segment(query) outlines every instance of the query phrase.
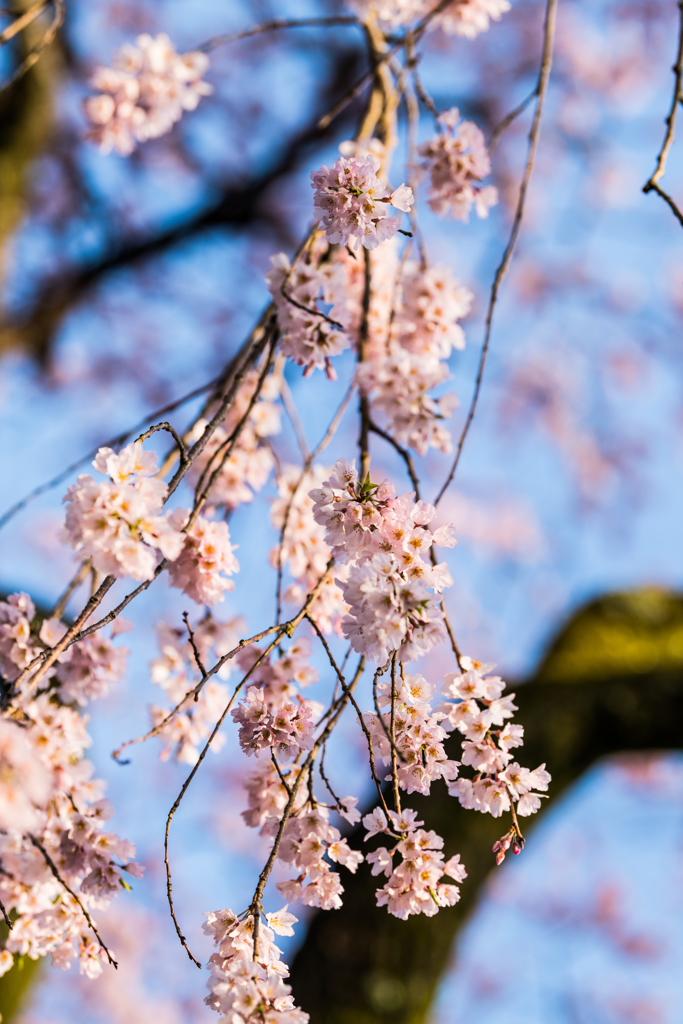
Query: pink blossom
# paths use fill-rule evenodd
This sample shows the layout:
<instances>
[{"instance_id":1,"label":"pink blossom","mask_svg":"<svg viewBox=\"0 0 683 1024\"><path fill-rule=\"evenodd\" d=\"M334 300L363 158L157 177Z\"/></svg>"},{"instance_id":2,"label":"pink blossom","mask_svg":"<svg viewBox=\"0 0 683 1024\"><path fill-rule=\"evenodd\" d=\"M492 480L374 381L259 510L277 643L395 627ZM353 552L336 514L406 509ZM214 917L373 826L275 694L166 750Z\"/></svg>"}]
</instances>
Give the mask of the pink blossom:
<instances>
[{"instance_id":1,"label":"pink blossom","mask_svg":"<svg viewBox=\"0 0 683 1024\"><path fill-rule=\"evenodd\" d=\"M381 163L372 153L367 155L337 160L331 169L324 165L320 171L311 174L315 210L330 242L357 248L360 241L366 249L373 249L396 234L401 224L398 218L388 216L387 205L396 203L396 208L405 211L409 209L413 199L411 190L404 185L392 192L376 177Z\"/></svg>"},{"instance_id":2,"label":"pink blossom","mask_svg":"<svg viewBox=\"0 0 683 1024\"><path fill-rule=\"evenodd\" d=\"M211 606L223 600L225 592L233 591L235 584L228 577L239 571L239 564L233 553L236 546L231 544L229 528L226 522L216 522L199 515L189 530L184 533L184 546L180 554L168 568L171 585L181 590L197 603ZM178 531L182 530L189 514L178 508L171 517L171 522Z\"/></svg>"},{"instance_id":3,"label":"pink blossom","mask_svg":"<svg viewBox=\"0 0 683 1024\"><path fill-rule=\"evenodd\" d=\"M155 39L145 33L137 37L136 46L125 45L114 60L115 68L97 67L91 81L93 88L101 90L98 95L88 98L83 106L92 127L87 136L99 145L101 152L108 153L113 149L124 156L130 155L137 143L166 134L181 117L184 110L195 110L201 97L211 93L212 87L201 80L210 62L204 53L192 51L179 56L167 35L159 34Z\"/></svg>"},{"instance_id":4,"label":"pink blossom","mask_svg":"<svg viewBox=\"0 0 683 1024\"><path fill-rule=\"evenodd\" d=\"M490 162L483 135L480 129L471 121L461 121L457 107L440 114L439 121L445 129L420 147L419 152L423 159L422 168L429 173L430 185L428 199L431 209L439 215L449 215L461 221L467 221L473 204L479 217L488 217L488 209L498 201L497 190L492 186L480 187L481 180L490 174Z\"/></svg>"}]
</instances>

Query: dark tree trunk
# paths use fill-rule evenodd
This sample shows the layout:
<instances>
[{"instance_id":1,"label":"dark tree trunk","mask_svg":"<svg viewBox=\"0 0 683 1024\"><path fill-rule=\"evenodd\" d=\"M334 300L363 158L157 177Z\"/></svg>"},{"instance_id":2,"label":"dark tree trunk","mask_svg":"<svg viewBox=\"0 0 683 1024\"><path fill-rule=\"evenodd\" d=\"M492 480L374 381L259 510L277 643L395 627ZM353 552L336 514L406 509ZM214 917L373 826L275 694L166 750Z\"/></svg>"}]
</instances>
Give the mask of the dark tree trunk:
<instances>
[{"instance_id":1,"label":"dark tree trunk","mask_svg":"<svg viewBox=\"0 0 683 1024\"><path fill-rule=\"evenodd\" d=\"M520 759L528 768L546 762L553 777L549 800L543 801L544 809L599 758L620 751L663 750L680 747L683 709L683 599L656 590L603 598L582 610L559 635L532 681L516 687L518 710L514 718L525 726L525 742ZM446 858L459 851L468 871L460 904L429 918L417 915L402 922L375 906L374 891L378 884L365 863L354 877L344 871L345 903L339 911L316 913L293 964L291 983L297 1003L310 1014L312 1024L423 1024L457 934L477 900L481 887L495 863L491 846L510 826L507 815L501 819L462 809L441 783L428 799L415 794L404 801L444 838ZM362 829L352 833L352 846L363 848ZM455 744L449 754L457 758Z\"/></svg>"}]
</instances>

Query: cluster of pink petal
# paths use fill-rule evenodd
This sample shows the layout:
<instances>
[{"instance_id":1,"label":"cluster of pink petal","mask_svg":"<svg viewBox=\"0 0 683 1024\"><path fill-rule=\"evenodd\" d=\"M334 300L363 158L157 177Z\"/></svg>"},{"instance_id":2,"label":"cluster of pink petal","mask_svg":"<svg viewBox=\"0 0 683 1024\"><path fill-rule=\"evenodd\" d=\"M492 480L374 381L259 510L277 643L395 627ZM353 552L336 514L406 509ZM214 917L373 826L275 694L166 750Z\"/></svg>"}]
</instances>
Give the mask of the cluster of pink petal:
<instances>
[{"instance_id":1,"label":"cluster of pink petal","mask_svg":"<svg viewBox=\"0 0 683 1024\"><path fill-rule=\"evenodd\" d=\"M107 694L111 685L121 680L125 676L128 651L125 647L117 647L101 632L97 632L72 645L59 656L54 677L59 686L59 698L65 703L76 703L82 706ZM38 636L48 646L54 646L65 633L67 628L59 619L48 619L43 622ZM127 629L129 625L117 620L112 628L112 637Z\"/></svg>"},{"instance_id":2,"label":"cluster of pink petal","mask_svg":"<svg viewBox=\"0 0 683 1024\"><path fill-rule=\"evenodd\" d=\"M371 407L384 415L388 429L396 441L413 448L423 456L431 446L446 454L452 450L451 433L443 426L442 419L450 417L459 404L457 396L452 393L436 399L427 393L450 378L446 365L435 359L404 351L395 353L360 363L355 377L362 391L371 396Z\"/></svg>"},{"instance_id":3,"label":"cluster of pink petal","mask_svg":"<svg viewBox=\"0 0 683 1024\"><path fill-rule=\"evenodd\" d=\"M105 154L114 150L125 156L130 155L137 143L166 134L186 111L195 110L200 98L212 92L211 86L201 80L210 63L208 57L202 52L190 52L179 55L167 35L161 33L155 38L145 34L138 37L135 46L126 44L115 58L113 68L97 67L90 84L101 92L85 101L85 111L92 127L88 134Z\"/></svg>"},{"instance_id":4,"label":"cluster of pink petal","mask_svg":"<svg viewBox=\"0 0 683 1024\"><path fill-rule=\"evenodd\" d=\"M514 694L502 695L506 684L499 677L485 675L494 666L484 665L462 657L463 673L445 675L442 691L448 699L436 710L443 715L442 724L445 728L456 728L464 735L462 764L470 766L476 772L472 779L461 777L449 786L449 791L465 807L498 817L510 809L514 801L518 815L526 816L535 813L540 808L541 798L537 791L547 791L550 777L543 764L533 771L521 767L512 760L511 749L523 745L523 726L508 722L516 708L513 702Z\"/></svg>"},{"instance_id":5,"label":"cluster of pink petal","mask_svg":"<svg viewBox=\"0 0 683 1024\"><path fill-rule=\"evenodd\" d=\"M359 386L370 399L372 411L400 443L413 447L422 455L432 446L447 454L451 449L451 438L443 423L459 403L452 392L435 399L429 392L450 378L446 362L453 349L464 349L465 338L458 321L470 311L473 295L453 277L450 268L440 265L425 269L410 260L401 267L395 245L386 244L372 258L371 294L367 320L367 341L364 360L358 367L356 379ZM346 295L334 293L333 313L357 338L361 320L364 283L362 269L342 250L335 258L346 270Z\"/></svg>"},{"instance_id":6,"label":"cluster of pink petal","mask_svg":"<svg viewBox=\"0 0 683 1024\"><path fill-rule=\"evenodd\" d=\"M331 870L325 856L355 873L363 858L362 854L352 850L337 828L329 824L329 809L319 803L314 807L306 806L290 818L285 827L277 858L295 870L294 878L275 884L282 897L290 901L327 910L338 909L342 904L341 896L344 890L338 873Z\"/></svg>"},{"instance_id":7,"label":"cluster of pink petal","mask_svg":"<svg viewBox=\"0 0 683 1024\"><path fill-rule=\"evenodd\" d=\"M282 657L272 662L265 660L253 670L245 696L231 713L235 722L239 724L239 743L245 754L258 756L262 751L269 750L282 762L295 758L300 752L312 748L316 717L322 709L317 703L305 700L298 695L295 684L306 686L318 679L317 671L309 666L310 643L305 637L296 641ZM241 668L247 672L260 656L262 651L255 647L249 647L237 656Z\"/></svg>"},{"instance_id":8,"label":"cluster of pink petal","mask_svg":"<svg viewBox=\"0 0 683 1024\"><path fill-rule=\"evenodd\" d=\"M129 575L136 580L152 580L160 554L171 561L178 557L184 545L184 536L170 523L168 515L159 515L167 492L167 485L157 478L150 479L157 471L156 453L144 451L141 441L135 441L117 454L110 448L101 448L92 464L98 472L109 475L111 482L98 483L89 475L81 475L69 489L64 499L67 507L64 536L83 556L92 558L94 569L118 577Z\"/></svg>"},{"instance_id":9,"label":"cluster of pink petal","mask_svg":"<svg viewBox=\"0 0 683 1024\"><path fill-rule=\"evenodd\" d=\"M276 403L280 389L279 378L274 372L265 379L263 388L235 445L211 488L209 499L213 504L223 506L228 510L252 501L254 492L261 490L266 484L274 465L273 454L264 439L280 432L280 410ZM188 481L195 486L206 469L210 474L218 465L231 435L246 413L259 379L259 372L251 371L246 377L225 420L215 431L188 473ZM190 439L194 443L204 432L208 420L202 417L196 423Z\"/></svg>"},{"instance_id":10,"label":"cluster of pink petal","mask_svg":"<svg viewBox=\"0 0 683 1024\"><path fill-rule=\"evenodd\" d=\"M0 897L8 912L15 911L17 916L5 944L2 968L8 970L14 953L35 959L50 954L54 965L64 970L78 957L81 972L95 978L101 971L104 955L87 924L82 910L53 874L40 849L30 840L32 835L44 847L64 880L90 911L105 909L114 895L122 892L122 869L139 878L142 870L131 861L136 851L132 843L104 830L104 824L114 813L104 795L105 783L92 778L93 765L82 756L91 742L86 730L86 720L74 709L59 702L65 687L75 686L75 698L84 704L86 695L102 691L102 673L109 674L109 682L122 671L124 652L119 660L108 650L106 654L90 653L71 656L83 666L91 661L95 678L91 686L81 673L79 682L60 680L60 673L69 662L57 664L54 688L35 697L25 691L14 701L11 718L0 719ZM33 607L26 595L13 595L11 601L0 603L0 619L11 617L8 609L21 608L26 618L33 618ZM25 638L29 650L39 650L37 639Z\"/></svg>"},{"instance_id":11,"label":"cluster of pink petal","mask_svg":"<svg viewBox=\"0 0 683 1024\"><path fill-rule=\"evenodd\" d=\"M340 863L354 873L363 859L362 855L350 848L337 829L329 824L329 808L319 803L310 808L305 786L300 786L295 799L294 812L286 824L278 852L278 860L294 869L296 877L276 884L276 888L288 902L297 902L324 909L335 909L341 906L343 889L338 873L331 871L325 855L332 861ZM264 759L257 769L247 774L244 785L248 795L248 809L241 814L248 827L259 828L261 835L274 838L279 829L283 812L288 802L289 795L274 765ZM352 797L341 798L336 810L352 824L361 819L355 807L358 801ZM297 766L282 769L290 789L300 770Z\"/></svg>"},{"instance_id":12,"label":"cluster of pink petal","mask_svg":"<svg viewBox=\"0 0 683 1024\"><path fill-rule=\"evenodd\" d=\"M172 754L179 762L192 765L198 760L200 751L228 702L228 691L226 686L213 677L205 683L195 701L191 693L201 678L186 629L176 629L160 621L156 626L161 655L151 663L151 680L164 690L172 706L177 707L185 698L185 704L158 735L164 744L160 759L167 760ZM223 624L207 613L193 628L193 636L203 665L207 668L237 646L245 621L238 617ZM170 708L151 706L150 711L153 726L157 727L169 714ZM217 672L220 679L228 679L234 663L229 659ZM219 731L210 746L214 753L221 749L225 741L225 734Z\"/></svg>"},{"instance_id":13,"label":"cluster of pink petal","mask_svg":"<svg viewBox=\"0 0 683 1024\"><path fill-rule=\"evenodd\" d=\"M355 464L342 459L336 462L333 473L322 488L311 491L316 522L326 527L326 538L338 563L350 563L348 580L338 581L350 609L342 624L344 634L356 651L383 665L393 651L400 650L401 661L413 660L445 639L446 635L437 595L453 582L445 562L433 566L425 560L432 543L453 547L452 527L442 527L433 534L427 527L436 514L434 508L421 500L415 504L412 493L396 498L393 486L387 482L365 489L359 482Z\"/></svg>"},{"instance_id":14,"label":"cluster of pink petal","mask_svg":"<svg viewBox=\"0 0 683 1024\"><path fill-rule=\"evenodd\" d=\"M234 590L235 583L228 577L239 571L239 564L233 553L236 546L231 544L229 528L226 522L210 520L200 515L184 534L185 540L181 554L168 566L171 585L181 590L197 603L212 606L223 599L225 593ZM178 530L182 530L188 518L188 513L178 508L171 517L171 522Z\"/></svg>"},{"instance_id":15,"label":"cluster of pink petal","mask_svg":"<svg viewBox=\"0 0 683 1024\"><path fill-rule=\"evenodd\" d=\"M309 492L316 487L320 487L330 470L316 464L303 474L298 466L284 465L278 479L278 496L271 506L271 523L281 532L287 518L280 556L280 565L288 570L294 581L284 593L285 600L300 606L325 572L331 553L325 538L327 530L313 518L313 503ZM334 579L328 577L309 607L309 612L323 632L329 632L340 620L347 608L341 591ZM271 564L277 568L279 547L274 547L270 554Z\"/></svg>"},{"instance_id":16,"label":"cluster of pink petal","mask_svg":"<svg viewBox=\"0 0 683 1024\"><path fill-rule=\"evenodd\" d=\"M283 252L271 257L271 268L265 276L277 309L278 323L281 333L280 349L283 353L305 369L304 376L310 375L315 368L324 368L329 379L336 379L336 374L329 359L339 354L350 346L348 336L316 311L319 297L327 304L333 303L333 293L343 287L343 267L333 263L324 272L312 263L297 260L293 269L287 256Z\"/></svg>"},{"instance_id":17,"label":"cluster of pink petal","mask_svg":"<svg viewBox=\"0 0 683 1024\"><path fill-rule=\"evenodd\" d=\"M459 109L453 108L439 115L439 121L445 130L434 136L419 148L419 154L423 159L422 168L429 173L428 201L432 210L442 216L449 215L456 219L467 222L473 205L479 217L487 217L489 208L498 202L497 189L493 186L480 187L481 180L490 174L490 161L483 134L476 124L467 120L460 122Z\"/></svg>"},{"instance_id":18,"label":"cluster of pink petal","mask_svg":"<svg viewBox=\"0 0 683 1024\"><path fill-rule=\"evenodd\" d=\"M256 955L254 957L254 921L251 915L238 917L231 909L209 913L202 930L213 939L218 950L210 956L211 974L208 984L210 992L205 1001L207 1005L225 1017L229 1024L256 1022L260 1024L307 1024L309 1016L295 1007L290 987L282 980L289 975L288 967L281 959L281 951L274 943L275 934L294 935L292 925L298 921L285 907L280 912L266 915L267 924L260 922Z\"/></svg>"},{"instance_id":19,"label":"cluster of pink petal","mask_svg":"<svg viewBox=\"0 0 683 1024\"><path fill-rule=\"evenodd\" d=\"M432 19L428 29L440 28L447 33L472 38L489 28L490 20L497 20L511 8L508 0L454 0L440 14ZM425 17L434 7L433 0L350 0L350 4L360 17L364 19L373 12L385 28L393 29Z\"/></svg>"},{"instance_id":20,"label":"cluster of pink petal","mask_svg":"<svg viewBox=\"0 0 683 1024\"><path fill-rule=\"evenodd\" d=\"M439 724L442 716L433 711L429 700L434 688L422 675L407 675L395 681L394 722L394 741L397 752L397 775L400 788L408 793L417 792L428 796L432 782L442 777L450 785L458 776L458 763L447 758L443 743L448 734ZM376 714L366 712L363 717L371 737L374 748L385 765L391 763L390 723L391 715L389 711L382 714L382 719ZM383 682L378 685L378 704L380 708L392 703L392 682ZM391 780L391 773L385 779Z\"/></svg>"},{"instance_id":21,"label":"cluster of pink petal","mask_svg":"<svg viewBox=\"0 0 683 1024\"><path fill-rule=\"evenodd\" d=\"M458 854L445 861L442 851L443 839L433 831L426 831L419 827L424 823L417 820L415 811L407 810L400 814L389 810L389 822L383 810L379 807L363 818L363 825L367 829L366 840L377 834L387 833L398 841L392 850L382 845L366 856L374 875L384 874L388 879L384 886L376 891L377 906L387 906L389 913L404 920L414 913L433 917L442 907L453 906L460 898L458 885L442 881L444 875L458 883L464 880L466 872ZM398 854L400 859L396 866L393 858Z\"/></svg>"},{"instance_id":22,"label":"cluster of pink petal","mask_svg":"<svg viewBox=\"0 0 683 1024\"><path fill-rule=\"evenodd\" d=\"M381 163L373 154L369 154L348 159L341 157L330 169L324 164L320 171L311 173L315 209L320 224L325 230L328 241L357 249L359 242L367 249L374 249L381 243L395 236L400 226L400 218L388 216L388 204L403 212L408 212L413 202L412 190L404 184L392 192L376 175Z\"/></svg>"},{"instance_id":23,"label":"cluster of pink petal","mask_svg":"<svg viewBox=\"0 0 683 1024\"><path fill-rule=\"evenodd\" d=\"M9 680L15 678L22 670L26 668L39 651L31 637L31 622L35 615L35 605L26 593L16 593L9 596L6 601L0 601L0 675Z\"/></svg>"}]
</instances>

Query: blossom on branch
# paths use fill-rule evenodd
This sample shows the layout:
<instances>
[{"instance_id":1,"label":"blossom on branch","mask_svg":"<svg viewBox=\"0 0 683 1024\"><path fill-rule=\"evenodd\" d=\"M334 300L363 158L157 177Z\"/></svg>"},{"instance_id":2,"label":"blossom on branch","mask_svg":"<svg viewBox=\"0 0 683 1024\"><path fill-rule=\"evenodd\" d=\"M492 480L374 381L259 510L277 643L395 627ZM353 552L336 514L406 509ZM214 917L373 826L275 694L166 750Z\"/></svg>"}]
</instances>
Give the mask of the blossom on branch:
<instances>
[{"instance_id":1,"label":"blossom on branch","mask_svg":"<svg viewBox=\"0 0 683 1024\"><path fill-rule=\"evenodd\" d=\"M403 184L393 192L376 177L381 163L373 154L346 159L342 157L329 169L325 164L320 170L311 174L315 209L329 241L357 249L359 241L366 249L373 249L396 234L400 226L400 218L388 216L388 204L403 212L408 212L413 202L413 191Z\"/></svg>"},{"instance_id":2,"label":"blossom on branch","mask_svg":"<svg viewBox=\"0 0 683 1024\"><path fill-rule=\"evenodd\" d=\"M104 154L115 150L123 156L129 156L138 143L168 133L185 111L195 110L201 97L212 93L212 87L201 79L209 65L209 57L198 51L178 55L167 34L159 34L156 38L144 33L137 38L136 45L126 44L114 58L114 68L98 67L92 76L91 85L100 93L85 100L84 110L92 126L87 136L97 143Z\"/></svg>"},{"instance_id":3,"label":"blossom on branch","mask_svg":"<svg viewBox=\"0 0 683 1024\"><path fill-rule=\"evenodd\" d=\"M396 498L393 486L387 481L379 485L359 481L354 462L336 461L333 473L321 488L311 491L315 520L327 528L327 541L337 562L350 564L348 580L338 582L350 609L342 624L344 633L355 650L383 666L393 651L398 651L401 661L413 660L447 638L437 594L454 583L445 562L433 566L424 560L432 543L432 534L426 527L436 514L433 507L422 501L414 503L412 493Z\"/></svg>"},{"instance_id":4,"label":"blossom on branch","mask_svg":"<svg viewBox=\"0 0 683 1024\"><path fill-rule=\"evenodd\" d=\"M278 312L278 322L282 335L280 345L283 353L304 368L304 375L309 376L315 368L324 368L330 379L336 379L336 374L330 363L330 358L339 354L349 347L350 342L346 334L335 327L322 312L317 311L317 302L320 297L326 302L332 302L333 283L329 274L299 259L292 268L288 258L283 252L271 257L271 270L266 273L266 279Z\"/></svg>"},{"instance_id":5,"label":"blossom on branch","mask_svg":"<svg viewBox=\"0 0 683 1024\"><path fill-rule=\"evenodd\" d=\"M433 211L442 216L450 216L458 220L466 222L473 204L478 216L484 218L488 216L489 208L498 202L498 192L494 186L481 187L480 181L489 175L491 170L489 157L482 131L472 121L461 121L458 108L452 108L439 116L439 121L445 130L434 136L419 148L419 154L423 158L422 169L429 174L428 202Z\"/></svg>"},{"instance_id":6,"label":"blossom on branch","mask_svg":"<svg viewBox=\"0 0 683 1024\"><path fill-rule=\"evenodd\" d=\"M263 1021L269 1024L307 1024L310 1016L294 1006L291 988L282 981L290 974L287 965L280 959L282 951L274 944L275 934L294 934L290 926L298 920L285 907L280 912L266 915L268 923L260 922L257 948L254 950L254 920L252 915L238 917L231 909L209 913L202 930L213 939L218 950L210 956L211 976L208 984L210 992L205 1001L208 1006L218 1012L231 1024L246 1022Z\"/></svg>"},{"instance_id":7,"label":"blossom on branch","mask_svg":"<svg viewBox=\"0 0 683 1024\"><path fill-rule=\"evenodd\" d=\"M111 483L97 483L91 476L82 474L68 490L64 500L67 507L64 536L75 550L92 559L94 568L101 572L118 577L129 575L135 580L149 580L153 578L160 554L171 561L178 557L185 543L184 535L170 522L168 513L160 515L167 490L166 484L158 478L150 479L157 470L156 453L143 451L142 442L136 441L123 449L118 455L111 448L100 448L93 465L98 472L109 475Z\"/></svg>"},{"instance_id":8,"label":"blossom on branch","mask_svg":"<svg viewBox=\"0 0 683 1024\"><path fill-rule=\"evenodd\" d=\"M510 10L510 3L506 0L454 0L446 8L430 21L428 29L441 28L445 33L473 38L490 27L490 20L499 20L502 14ZM350 5L361 18L367 18L370 12L374 13L384 27L391 29L422 19L432 11L435 5L433 0L350 0Z\"/></svg>"},{"instance_id":9,"label":"blossom on branch","mask_svg":"<svg viewBox=\"0 0 683 1024\"><path fill-rule=\"evenodd\" d=\"M106 954L90 930L83 910L104 909L124 887L122 871L141 878L142 868L131 861L136 852L133 843L103 829L114 810L104 796L105 783L92 777L94 766L83 757L91 741L86 731L86 719L64 700L84 705L90 697L99 695L124 672L126 650L114 648L109 640L92 635L62 653L46 691L32 694L29 681L22 685L12 704L13 717L0 720L0 900L15 919L5 942L2 967L9 970L15 954L36 959L50 954L54 965L66 970L77 957L81 972L95 978L101 971ZM38 638L33 631L33 605L25 594L16 594L0 604L0 644L3 660L18 667L26 652L39 652L41 643L53 641L63 633L65 627L55 619L44 622ZM14 636L10 638L5 626L10 626ZM66 886L80 899L80 905Z\"/></svg>"},{"instance_id":10,"label":"blossom on branch","mask_svg":"<svg viewBox=\"0 0 683 1024\"><path fill-rule=\"evenodd\" d=\"M231 545L229 528L226 522L215 522L199 515L193 524L184 534L184 546L180 554L168 568L171 585L181 590L197 603L212 606L223 599L225 593L234 590L235 582L228 578L239 571L239 564L233 553L237 545ZM178 530L183 530L189 514L181 509L176 509L170 520Z\"/></svg>"}]
</instances>

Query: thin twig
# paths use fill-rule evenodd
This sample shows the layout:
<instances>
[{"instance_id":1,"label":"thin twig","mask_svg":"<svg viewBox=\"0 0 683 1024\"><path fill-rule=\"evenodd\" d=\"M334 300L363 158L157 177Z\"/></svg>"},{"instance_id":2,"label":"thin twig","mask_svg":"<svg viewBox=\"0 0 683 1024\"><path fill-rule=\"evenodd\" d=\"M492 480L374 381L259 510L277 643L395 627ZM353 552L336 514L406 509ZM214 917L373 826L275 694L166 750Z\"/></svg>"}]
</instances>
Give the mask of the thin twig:
<instances>
[{"instance_id":1,"label":"thin twig","mask_svg":"<svg viewBox=\"0 0 683 1024\"><path fill-rule=\"evenodd\" d=\"M486 320L484 341L481 352L473 396L465 423L457 447L455 457L447 478L433 503L437 506L454 477L468 433L476 411L488 353L493 316L500 286L509 266L516 244L523 216L527 191L534 165L540 131L541 120L551 67L558 0L547 0L545 19L543 49L537 89L537 101L533 120L529 136L527 160L520 188L517 206L509 239L500 264L497 268L491 290Z\"/></svg>"},{"instance_id":2,"label":"thin twig","mask_svg":"<svg viewBox=\"0 0 683 1024\"><path fill-rule=\"evenodd\" d=\"M334 563L330 558L327 568L307 597L306 603L295 617L288 623L279 628L275 639L265 648L237 686L223 712L218 720L198 758L168 814L166 822L164 842L164 857L167 885L167 897L172 918L178 936L190 959L200 968L200 963L193 955L181 930L175 912L172 895L172 880L169 856L169 834L172 821L188 788L200 767L214 739L221 727L238 694L250 676L277 645L285 633L291 636L304 617L315 595L324 582L331 570ZM206 676L213 674L228 657L224 656Z\"/></svg>"},{"instance_id":3,"label":"thin twig","mask_svg":"<svg viewBox=\"0 0 683 1024\"><path fill-rule=\"evenodd\" d=\"M45 483L38 486L0 516L0 529L15 515L35 499L66 480L72 473L95 457L101 447L115 448L122 444L142 427L151 420L176 410L184 404L201 394L213 388L222 380L220 376L197 388L182 397L151 413L129 430L114 437L102 443Z\"/></svg>"},{"instance_id":4,"label":"thin twig","mask_svg":"<svg viewBox=\"0 0 683 1024\"><path fill-rule=\"evenodd\" d=\"M205 680L207 674L202 661L195 639L194 633L191 626L190 626L188 613L185 611L182 616L189 634L189 638L196 664L202 677L202 684ZM195 698L195 701L198 697L198 693Z\"/></svg>"},{"instance_id":5,"label":"thin twig","mask_svg":"<svg viewBox=\"0 0 683 1024\"><path fill-rule=\"evenodd\" d=\"M513 122L516 118L522 114L527 107L538 94L538 82L531 93L516 107L502 119L492 132L487 146L489 154L493 152L501 136Z\"/></svg>"},{"instance_id":6,"label":"thin twig","mask_svg":"<svg viewBox=\"0 0 683 1024\"><path fill-rule=\"evenodd\" d=\"M285 536L293 504L299 489L308 471L316 458L332 439L337 429L352 395L354 388L353 383L347 391L330 424L325 434L314 450L309 454L305 461L298 479L291 493L283 518L277 551L276 614L276 623L280 622L282 599L281 593L283 570L283 548Z\"/></svg>"},{"instance_id":7,"label":"thin twig","mask_svg":"<svg viewBox=\"0 0 683 1024\"><path fill-rule=\"evenodd\" d=\"M185 467L188 463L188 458L185 446L183 441L176 431L169 423L164 421L156 424L150 427L135 440L142 443L156 432L162 430L169 432L174 439L178 449L181 466Z\"/></svg>"},{"instance_id":8,"label":"thin twig","mask_svg":"<svg viewBox=\"0 0 683 1024\"><path fill-rule=\"evenodd\" d=\"M288 417L292 425L302 457L306 462L309 454L305 434L290 387L284 377L282 376L280 387L280 391L284 407Z\"/></svg>"},{"instance_id":9,"label":"thin twig","mask_svg":"<svg viewBox=\"0 0 683 1024\"><path fill-rule=\"evenodd\" d=\"M661 187L658 183L665 173L668 156L675 137L675 125L678 106L683 96L683 0L679 0L678 4L679 12L679 32L678 49L676 62L672 69L675 77L674 89L669 113L665 120L666 128L665 138L658 156L655 170L642 189L645 194L654 191L668 204L679 221L683 226L683 214L674 201Z\"/></svg>"},{"instance_id":10,"label":"thin twig","mask_svg":"<svg viewBox=\"0 0 683 1024\"><path fill-rule=\"evenodd\" d=\"M325 650L329 660L336 674L343 691L343 696L348 698L355 710L362 730L365 736L368 747L371 772L373 780L376 785L380 799L384 808L385 812L388 810L380 781L377 775L372 738L364 719L361 709L352 694L341 671L337 665L327 642L323 634L315 621L312 617L307 616L308 620L315 630Z\"/></svg>"},{"instance_id":11,"label":"thin twig","mask_svg":"<svg viewBox=\"0 0 683 1024\"><path fill-rule=\"evenodd\" d=\"M41 853L52 873L62 886L69 893L79 906L90 928L95 935L103 951L106 953L109 963L117 970L118 964L113 958L107 947L101 938L97 929L89 913L81 901L79 897L62 878L54 862L43 845L36 837L29 833L28 837L31 842Z\"/></svg>"},{"instance_id":12,"label":"thin twig","mask_svg":"<svg viewBox=\"0 0 683 1024\"><path fill-rule=\"evenodd\" d=\"M416 499L420 501L420 493L419 482L410 453L405 449L386 431L381 428L370 419L368 423L368 429L372 432L383 438L392 445L403 459L406 465L407 471L414 489Z\"/></svg>"},{"instance_id":13,"label":"thin twig","mask_svg":"<svg viewBox=\"0 0 683 1024\"><path fill-rule=\"evenodd\" d=\"M359 25L358 19L351 16L345 17L312 18L296 19L276 19L256 25L246 30L215 36L195 49L204 52L209 52L219 46L229 44L250 37L267 32L300 27L325 27L341 25Z\"/></svg>"},{"instance_id":14,"label":"thin twig","mask_svg":"<svg viewBox=\"0 0 683 1024\"><path fill-rule=\"evenodd\" d=\"M319 120L317 126L320 131L326 129L347 106L374 80L378 67L393 57L406 43L406 39L402 38L384 53L377 56L369 71L358 80L338 102L334 105L330 111ZM414 43L418 42L426 30L430 22L450 4L453 0L440 0L439 4L429 12L415 27L410 34Z\"/></svg>"},{"instance_id":15,"label":"thin twig","mask_svg":"<svg viewBox=\"0 0 683 1024\"><path fill-rule=\"evenodd\" d=\"M7 28L0 33L0 46L4 45L9 41L17 34L34 21L45 9L52 0L40 0L23 14L15 19Z\"/></svg>"},{"instance_id":16,"label":"thin twig","mask_svg":"<svg viewBox=\"0 0 683 1024\"><path fill-rule=\"evenodd\" d=\"M41 41L25 58L6 82L0 88L0 94L8 89L28 72L37 62L44 51L54 40L64 20L65 8L64 0L51 0L54 6L54 16Z\"/></svg>"},{"instance_id":17,"label":"thin twig","mask_svg":"<svg viewBox=\"0 0 683 1024\"><path fill-rule=\"evenodd\" d=\"M13 923L10 919L8 915L4 904L0 900L0 910L2 913L5 922L9 930L11 931L13 927Z\"/></svg>"},{"instance_id":18,"label":"thin twig","mask_svg":"<svg viewBox=\"0 0 683 1024\"><path fill-rule=\"evenodd\" d=\"M69 598L73 592L83 581L91 570L92 564L92 558L88 557L83 562L65 589L47 618L61 618Z\"/></svg>"},{"instance_id":19,"label":"thin twig","mask_svg":"<svg viewBox=\"0 0 683 1024\"><path fill-rule=\"evenodd\" d=\"M392 657L391 664L391 702L390 725L391 749L391 776L395 810L397 814L401 815L401 806L397 765L395 734L396 679L396 672L397 652L395 651Z\"/></svg>"},{"instance_id":20,"label":"thin twig","mask_svg":"<svg viewBox=\"0 0 683 1024\"><path fill-rule=\"evenodd\" d=\"M285 827L293 810L299 787L305 774L310 775L318 751L325 743L332 731L344 709L348 700L353 700L352 693L362 673L365 659L361 658L356 675L346 689L326 727L307 756L291 788L289 799L283 813L269 857L260 875L250 908L254 923L254 933L253 958L256 959L258 950L258 939L260 916L260 903L263 893L277 856Z\"/></svg>"},{"instance_id":21,"label":"thin twig","mask_svg":"<svg viewBox=\"0 0 683 1024\"><path fill-rule=\"evenodd\" d=\"M119 761L119 756L127 747L147 740L159 734L192 697L196 700L206 682L214 675L230 660L241 651L264 638L277 630L278 636L269 650L278 643L283 635L289 634L297 627L310 604L327 577L334 563L331 558L325 571L309 594L305 603L298 613L291 619L284 623L271 626L249 638L240 640L237 646L223 655L213 667L204 673L201 680L195 687L188 691L176 707L160 722L146 734L127 741L111 754L112 758L121 764L128 764L128 761Z\"/></svg>"}]
</instances>

